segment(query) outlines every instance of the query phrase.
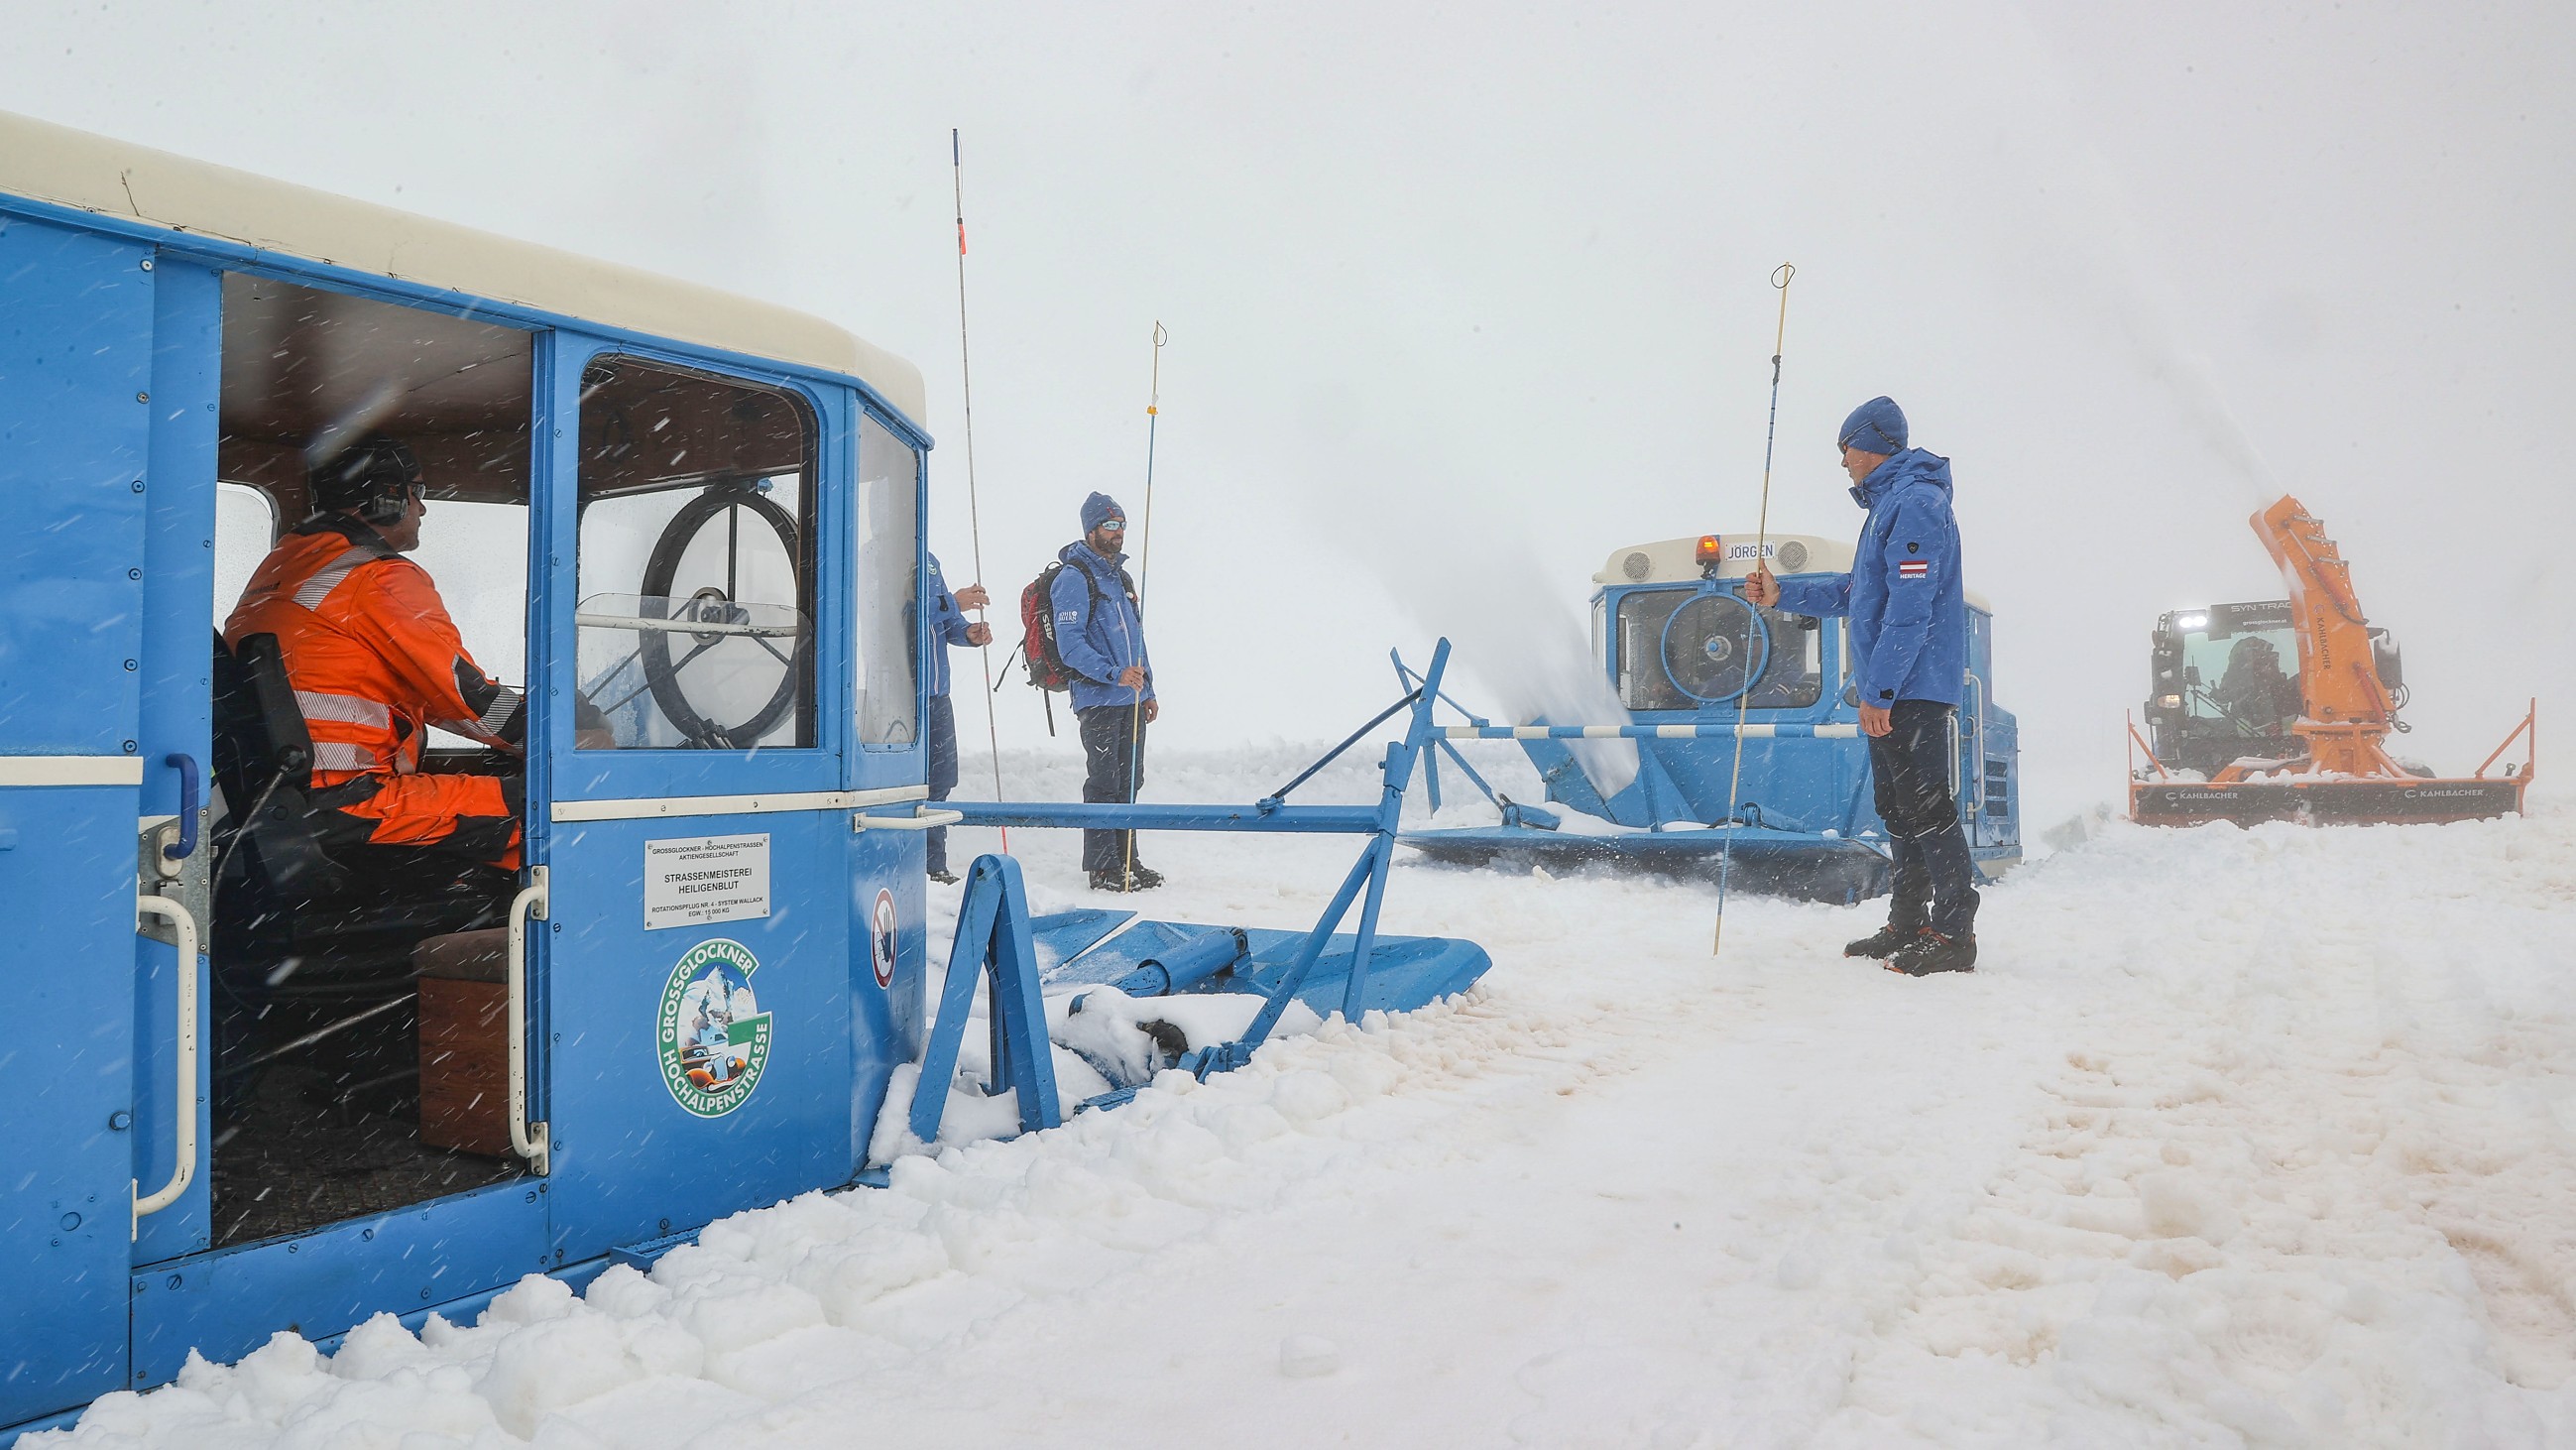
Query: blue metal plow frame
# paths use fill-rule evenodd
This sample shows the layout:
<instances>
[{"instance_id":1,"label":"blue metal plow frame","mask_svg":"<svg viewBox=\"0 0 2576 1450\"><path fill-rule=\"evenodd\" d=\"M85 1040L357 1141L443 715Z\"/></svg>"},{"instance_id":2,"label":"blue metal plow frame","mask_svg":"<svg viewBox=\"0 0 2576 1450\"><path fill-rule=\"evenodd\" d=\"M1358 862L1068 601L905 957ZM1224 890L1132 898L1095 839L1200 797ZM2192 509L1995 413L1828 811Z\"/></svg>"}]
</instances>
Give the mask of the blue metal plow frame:
<instances>
[{"instance_id":1,"label":"blue metal plow frame","mask_svg":"<svg viewBox=\"0 0 2576 1450\"><path fill-rule=\"evenodd\" d=\"M935 1142L979 982L988 992L993 1071L986 1092L1017 1091L1023 1131L1055 1126L1063 1116L1046 1041L1042 989L1051 984L1107 985L1133 996L1251 990L1265 1002L1238 1038L1193 1049L1177 1065L1201 1078L1244 1065L1273 1032L1292 999L1357 1023L1370 1011L1406 1011L1465 989L1487 971L1491 958L1473 943L1447 938L1379 938L1379 919L1414 765L1441 736L1431 717L1451 647L1442 640L1426 672L1408 693L1276 791L1249 805L949 802L966 824L1000 827L1362 835L1369 838L1311 930L1291 932L1133 920L1133 913L1084 911L1032 918L1017 862L1004 855L982 855L971 866L945 983L931 1026L908 1124L916 1139ZM1385 748L1380 800L1373 806L1290 805L1286 797L1386 721L1409 712L1405 735ZM1135 1092L1126 1087L1075 1107L1116 1107ZM1356 904L1360 910L1355 932L1337 931Z\"/></svg>"}]
</instances>

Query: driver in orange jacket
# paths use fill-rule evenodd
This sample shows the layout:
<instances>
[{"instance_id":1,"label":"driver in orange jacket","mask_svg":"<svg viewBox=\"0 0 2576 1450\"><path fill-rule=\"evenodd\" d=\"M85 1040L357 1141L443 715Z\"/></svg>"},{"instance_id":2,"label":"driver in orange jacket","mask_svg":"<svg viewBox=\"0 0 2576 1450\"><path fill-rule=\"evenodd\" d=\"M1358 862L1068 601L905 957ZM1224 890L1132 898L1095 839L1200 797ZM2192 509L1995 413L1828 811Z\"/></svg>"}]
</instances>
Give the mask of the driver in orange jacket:
<instances>
[{"instance_id":1,"label":"driver in orange jacket","mask_svg":"<svg viewBox=\"0 0 2576 1450\"><path fill-rule=\"evenodd\" d=\"M418 769L426 730L432 725L520 754L526 721L523 692L490 680L470 656L428 573L402 555L418 548L425 511L422 470L410 447L375 434L311 469L309 497L315 512L285 536L257 570L223 630L228 647L256 634L273 633L315 750L308 798L325 849L357 844L433 847L467 861L514 870L521 864L523 775L422 774Z\"/></svg>"}]
</instances>

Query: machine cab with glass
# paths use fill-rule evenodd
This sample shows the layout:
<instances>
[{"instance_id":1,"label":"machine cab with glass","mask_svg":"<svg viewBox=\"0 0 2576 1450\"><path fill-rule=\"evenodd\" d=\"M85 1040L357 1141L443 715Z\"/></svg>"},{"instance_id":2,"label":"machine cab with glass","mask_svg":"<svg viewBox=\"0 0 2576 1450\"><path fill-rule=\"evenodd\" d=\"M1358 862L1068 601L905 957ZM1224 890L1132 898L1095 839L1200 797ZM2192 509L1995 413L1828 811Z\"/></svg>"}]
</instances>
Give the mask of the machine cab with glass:
<instances>
[{"instance_id":1,"label":"machine cab with glass","mask_svg":"<svg viewBox=\"0 0 2576 1450\"><path fill-rule=\"evenodd\" d=\"M2306 757L2306 743L2293 729L2305 710L2300 651L2291 601L2277 600L2221 604L2171 611L2159 617L2151 643L2151 694L2144 707L2156 759L2169 769L2187 771L2206 778L2242 760L2278 763ZM2368 629L2374 671L2400 707L2405 701L2401 654L2386 628Z\"/></svg>"},{"instance_id":2,"label":"machine cab with glass","mask_svg":"<svg viewBox=\"0 0 2576 1450\"><path fill-rule=\"evenodd\" d=\"M907 1052L889 1003L921 965L916 587L927 453L917 372L828 324L778 308L15 118L0 117L0 551L16 607L0 620L0 889L36 974L1 1055L0 1297L0 1432L175 1373L191 1350L228 1360L287 1327L321 1340L380 1312L460 1318L529 1271L580 1279L737 1209L852 1180L892 1065ZM383 487L352 506L332 470L381 451Z\"/></svg>"}]
</instances>

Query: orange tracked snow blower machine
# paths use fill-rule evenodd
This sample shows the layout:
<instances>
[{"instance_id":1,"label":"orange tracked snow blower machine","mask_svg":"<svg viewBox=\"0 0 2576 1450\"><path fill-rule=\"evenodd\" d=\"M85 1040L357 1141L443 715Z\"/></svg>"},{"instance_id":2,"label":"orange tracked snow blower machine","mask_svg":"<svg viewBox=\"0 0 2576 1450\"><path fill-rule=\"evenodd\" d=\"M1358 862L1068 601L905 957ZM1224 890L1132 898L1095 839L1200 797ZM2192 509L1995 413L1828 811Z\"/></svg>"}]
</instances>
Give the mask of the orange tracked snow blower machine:
<instances>
[{"instance_id":1,"label":"orange tracked snow blower machine","mask_svg":"<svg viewBox=\"0 0 2576 1450\"><path fill-rule=\"evenodd\" d=\"M2407 700L2399 651L2388 631L2369 625L2336 546L2295 498L2285 496L2250 519L2288 587L2288 600L2218 605L2166 614L2157 624L2147 714L2152 744L2130 722L2132 820L2167 825L2284 820L2313 824L2419 823L2488 818L2519 811L2536 762L2536 701L2501 745L2469 777L2439 777L2391 758L2383 746ZM2525 758L2487 774L2518 740ZM2295 642L2296 675L2283 673L2283 646Z\"/></svg>"}]
</instances>

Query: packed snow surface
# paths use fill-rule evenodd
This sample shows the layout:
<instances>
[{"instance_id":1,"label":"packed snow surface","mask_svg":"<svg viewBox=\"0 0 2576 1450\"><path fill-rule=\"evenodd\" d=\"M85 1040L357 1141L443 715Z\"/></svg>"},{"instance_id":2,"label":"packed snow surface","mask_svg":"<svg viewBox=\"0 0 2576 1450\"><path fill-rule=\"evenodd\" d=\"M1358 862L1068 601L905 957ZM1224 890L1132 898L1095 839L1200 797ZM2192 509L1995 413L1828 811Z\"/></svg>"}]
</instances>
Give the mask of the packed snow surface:
<instances>
[{"instance_id":1,"label":"packed snow surface","mask_svg":"<svg viewBox=\"0 0 2576 1450\"><path fill-rule=\"evenodd\" d=\"M2576 815L2423 828L2147 830L2113 822L1988 892L1975 975L1911 981L1837 955L1877 912L1736 898L1711 960L1712 887L1610 876L1510 876L1408 863L1388 893L1389 930L1470 936L1496 964L1468 997L1393 1020L1329 1021L1205 1085L1167 1072L1127 1107L1036 1136L901 1158L888 1189L816 1195L725 1219L645 1273L614 1268L581 1294L532 1277L470 1325L368 1323L328 1357L290 1333L233 1366L193 1363L175 1387L110 1396L45 1446L626 1447L922 1445L1839 1446L2534 1446L2576 1443L2576 1030L2565 974L2576 893ZM1178 919L1289 927L1312 920L1354 841L1149 835L1144 850L1173 883L1143 903ZM1273 785L1286 754L1161 765L1161 798L1247 799ZM1070 839L1017 832L1045 906L1077 898ZM1013 794L1071 796L1069 769L1022 764ZM1327 783L1357 799L1373 781L1348 772Z\"/></svg>"}]
</instances>

